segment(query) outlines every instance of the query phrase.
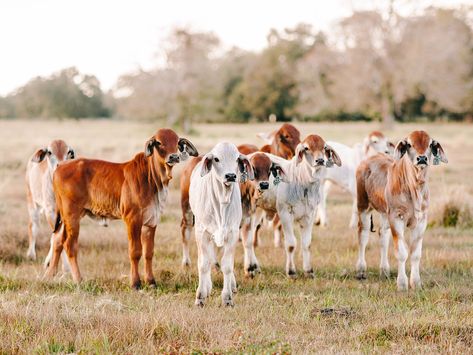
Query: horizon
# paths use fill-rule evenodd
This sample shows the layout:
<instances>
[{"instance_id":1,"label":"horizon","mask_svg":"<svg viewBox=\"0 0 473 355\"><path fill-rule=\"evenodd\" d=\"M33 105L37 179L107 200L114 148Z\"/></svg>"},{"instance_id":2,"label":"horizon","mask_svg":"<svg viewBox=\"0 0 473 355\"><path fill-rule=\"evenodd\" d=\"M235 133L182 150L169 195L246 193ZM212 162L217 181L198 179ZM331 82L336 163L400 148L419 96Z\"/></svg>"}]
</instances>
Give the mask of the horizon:
<instances>
[{"instance_id":1,"label":"horizon","mask_svg":"<svg viewBox=\"0 0 473 355\"><path fill-rule=\"evenodd\" d=\"M110 3L94 3L90 0L70 3L57 0L48 0L38 3L33 0L9 1L0 5L0 10L4 15L4 19L0 24L0 33L5 34L1 44L4 49L0 67L0 96L5 96L24 85L33 78L48 76L65 68L74 66L82 73L97 76L104 91L111 90L120 76L140 69L149 70L157 66L160 60L159 53L162 43L172 28L184 26L194 30L214 32L220 39L224 50L233 47L259 52L267 43L266 37L271 28L281 30L295 26L300 23L309 23L316 30L330 33L337 21L350 15L355 11L370 10L386 11L382 6L374 6L375 0L337 0L325 3L296 0L298 6L287 7L282 1L271 3L271 11L267 12L268 0L255 3L245 0L229 11L229 5L211 0L204 0L198 4L184 0L180 0L164 6L145 0L135 1L132 7L128 0L112 5L115 12L110 18ZM454 8L464 5L473 5L473 0L435 0L414 2L402 1L395 5L401 15L415 14L430 6Z\"/></svg>"}]
</instances>

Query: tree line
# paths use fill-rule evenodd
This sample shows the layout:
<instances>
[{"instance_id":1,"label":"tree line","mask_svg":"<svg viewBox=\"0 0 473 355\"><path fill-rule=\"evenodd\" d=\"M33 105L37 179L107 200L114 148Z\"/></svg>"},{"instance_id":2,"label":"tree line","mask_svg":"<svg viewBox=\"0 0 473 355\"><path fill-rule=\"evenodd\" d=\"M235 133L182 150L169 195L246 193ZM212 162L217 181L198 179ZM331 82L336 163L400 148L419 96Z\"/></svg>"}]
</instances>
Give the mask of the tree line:
<instances>
[{"instance_id":1,"label":"tree line","mask_svg":"<svg viewBox=\"0 0 473 355\"><path fill-rule=\"evenodd\" d=\"M281 31L271 30L267 37L267 46L259 52L247 51L237 48L223 50L219 38L213 33L192 31L184 28L176 28L170 34L162 49L166 63L148 71L141 70L121 76L112 90L104 94L96 77L79 73L75 68L67 68L47 78L35 78L14 92L0 99L0 117L44 118L111 117L148 120L166 120L168 124L178 124L187 130L192 122L235 122L266 121L271 114L279 120L382 120L386 122L414 120L419 118L430 119L472 120L473 114L473 32L464 11L429 8L420 15L403 17L393 12L387 16L375 11L356 12L351 16L340 20L330 33L315 31L311 25L303 24Z\"/></svg>"}]
</instances>

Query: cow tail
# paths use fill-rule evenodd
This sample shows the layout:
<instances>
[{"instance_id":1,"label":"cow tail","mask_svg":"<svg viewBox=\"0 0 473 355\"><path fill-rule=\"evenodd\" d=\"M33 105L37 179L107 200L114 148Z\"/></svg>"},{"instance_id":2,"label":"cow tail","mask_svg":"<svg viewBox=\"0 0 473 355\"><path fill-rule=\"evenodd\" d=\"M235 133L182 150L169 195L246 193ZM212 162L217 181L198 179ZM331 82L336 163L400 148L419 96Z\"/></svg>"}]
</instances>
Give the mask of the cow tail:
<instances>
[{"instance_id":1,"label":"cow tail","mask_svg":"<svg viewBox=\"0 0 473 355\"><path fill-rule=\"evenodd\" d=\"M370 218L370 231L372 232L376 232L375 228L374 230L373 216L371 213Z\"/></svg>"},{"instance_id":2,"label":"cow tail","mask_svg":"<svg viewBox=\"0 0 473 355\"><path fill-rule=\"evenodd\" d=\"M57 233L59 230L62 224L61 216L59 211L58 210L57 214L54 228L53 233Z\"/></svg>"}]
</instances>

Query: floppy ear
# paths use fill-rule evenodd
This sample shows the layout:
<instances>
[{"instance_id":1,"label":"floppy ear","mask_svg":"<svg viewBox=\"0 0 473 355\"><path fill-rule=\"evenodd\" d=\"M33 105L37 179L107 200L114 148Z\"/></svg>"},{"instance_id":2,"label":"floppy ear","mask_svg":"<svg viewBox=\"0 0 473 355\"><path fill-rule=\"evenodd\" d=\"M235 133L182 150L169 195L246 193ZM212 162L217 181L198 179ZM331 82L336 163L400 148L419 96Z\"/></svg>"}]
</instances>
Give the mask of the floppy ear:
<instances>
[{"instance_id":1,"label":"floppy ear","mask_svg":"<svg viewBox=\"0 0 473 355\"><path fill-rule=\"evenodd\" d=\"M67 158L65 159L74 159L75 157L75 153L73 149L69 147L68 153L67 154Z\"/></svg>"},{"instance_id":2,"label":"floppy ear","mask_svg":"<svg viewBox=\"0 0 473 355\"><path fill-rule=\"evenodd\" d=\"M274 185L276 185L281 181L279 180L286 181L286 175L284 171L280 165L276 163L273 162L271 166L270 170L274 178Z\"/></svg>"},{"instance_id":3,"label":"floppy ear","mask_svg":"<svg viewBox=\"0 0 473 355\"><path fill-rule=\"evenodd\" d=\"M238 158L238 162L239 170L241 174L240 182L245 182L247 177L251 181L255 179L254 174L254 172L250 162L246 156L241 154Z\"/></svg>"},{"instance_id":4,"label":"floppy ear","mask_svg":"<svg viewBox=\"0 0 473 355\"><path fill-rule=\"evenodd\" d=\"M448 160L446 155L442 147L438 141L432 140L432 142L430 146L431 148L432 153L434 156L434 165L438 165L440 158L440 161L444 163L448 163Z\"/></svg>"},{"instance_id":5,"label":"floppy ear","mask_svg":"<svg viewBox=\"0 0 473 355\"><path fill-rule=\"evenodd\" d=\"M340 167L342 164L340 157L338 155L333 148L326 144L325 144L324 148L327 159L326 166L328 167L332 167L333 165L334 164Z\"/></svg>"},{"instance_id":6,"label":"floppy ear","mask_svg":"<svg viewBox=\"0 0 473 355\"><path fill-rule=\"evenodd\" d=\"M158 145L162 144L153 137L152 137L146 142L145 147L145 156L148 157L152 155L155 146L160 146Z\"/></svg>"},{"instance_id":7,"label":"floppy ear","mask_svg":"<svg viewBox=\"0 0 473 355\"><path fill-rule=\"evenodd\" d=\"M31 160L33 162L39 163L39 162L43 161L48 151L48 149L46 148L41 148L43 149L38 149L33 156Z\"/></svg>"},{"instance_id":8,"label":"floppy ear","mask_svg":"<svg viewBox=\"0 0 473 355\"><path fill-rule=\"evenodd\" d=\"M181 153L180 156L181 160L185 161L188 157L190 155L195 157L198 156L198 152L194 145L187 139L185 138L180 138L178 142L178 148Z\"/></svg>"},{"instance_id":9,"label":"floppy ear","mask_svg":"<svg viewBox=\"0 0 473 355\"><path fill-rule=\"evenodd\" d=\"M213 155L214 154L209 153L204 156L204 157L200 175L202 177L209 173L212 167Z\"/></svg>"},{"instance_id":10,"label":"floppy ear","mask_svg":"<svg viewBox=\"0 0 473 355\"><path fill-rule=\"evenodd\" d=\"M409 145L406 139L402 139L404 140L399 141L394 150L394 158L397 160L401 159L402 157L407 151L409 147Z\"/></svg>"},{"instance_id":11,"label":"floppy ear","mask_svg":"<svg viewBox=\"0 0 473 355\"><path fill-rule=\"evenodd\" d=\"M297 164L301 163L304 155L305 149L305 148L302 143L299 143L296 148L295 152L296 160L297 158L296 162Z\"/></svg>"}]
</instances>

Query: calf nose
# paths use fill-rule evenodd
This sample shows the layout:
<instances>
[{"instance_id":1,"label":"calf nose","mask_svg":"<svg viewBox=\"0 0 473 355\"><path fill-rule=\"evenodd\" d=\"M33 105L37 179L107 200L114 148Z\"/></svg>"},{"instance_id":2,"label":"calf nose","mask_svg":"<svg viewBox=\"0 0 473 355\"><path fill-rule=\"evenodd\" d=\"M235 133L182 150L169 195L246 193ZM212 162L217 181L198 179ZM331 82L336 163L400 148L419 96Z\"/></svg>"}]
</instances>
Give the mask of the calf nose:
<instances>
[{"instance_id":1,"label":"calf nose","mask_svg":"<svg viewBox=\"0 0 473 355\"><path fill-rule=\"evenodd\" d=\"M236 174L234 173L228 173L224 175L226 176L225 177L226 181L231 182L237 181L236 180Z\"/></svg>"},{"instance_id":2,"label":"calf nose","mask_svg":"<svg viewBox=\"0 0 473 355\"><path fill-rule=\"evenodd\" d=\"M179 154L175 153L169 155L169 162L179 162L180 160Z\"/></svg>"},{"instance_id":3,"label":"calf nose","mask_svg":"<svg viewBox=\"0 0 473 355\"><path fill-rule=\"evenodd\" d=\"M318 158L320 159L316 159L316 164L319 165L324 165L324 161L325 162L323 158Z\"/></svg>"},{"instance_id":4,"label":"calf nose","mask_svg":"<svg viewBox=\"0 0 473 355\"><path fill-rule=\"evenodd\" d=\"M427 164L427 157L425 156L418 156L417 159L417 164Z\"/></svg>"},{"instance_id":5,"label":"calf nose","mask_svg":"<svg viewBox=\"0 0 473 355\"><path fill-rule=\"evenodd\" d=\"M261 190L267 190L269 187L269 182L260 182L259 185Z\"/></svg>"}]
</instances>

